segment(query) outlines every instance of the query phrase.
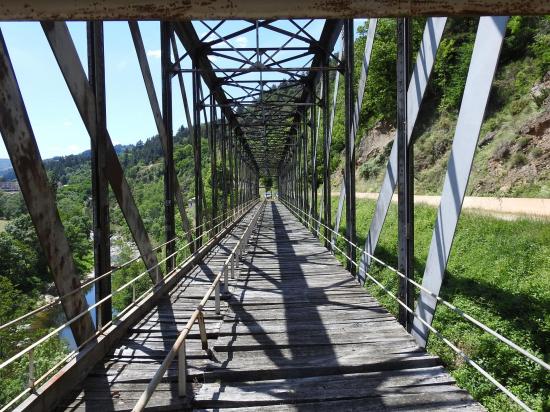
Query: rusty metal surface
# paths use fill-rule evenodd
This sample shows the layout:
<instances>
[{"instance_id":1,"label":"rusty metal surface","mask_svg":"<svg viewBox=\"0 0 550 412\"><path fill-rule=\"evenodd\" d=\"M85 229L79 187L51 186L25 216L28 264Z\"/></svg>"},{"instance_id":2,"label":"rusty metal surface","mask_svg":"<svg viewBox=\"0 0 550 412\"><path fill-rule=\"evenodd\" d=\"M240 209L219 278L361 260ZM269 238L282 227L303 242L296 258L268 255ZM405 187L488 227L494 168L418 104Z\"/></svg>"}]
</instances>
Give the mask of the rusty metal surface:
<instances>
[{"instance_id":1,"label":"rusty metal surface","mask_svg":"<svg viewBox=\"0 0 550 412\"><path fill-rule=\"evenodd\" d=\"M80 288L80 282L56 204L56 200L48 179L15 75L1 31L0 34L0 130L18 180L24 199L49 266L59 295L65 295L74 290ZM66 315L70 319L85 311L88 307L82 291L71 295L62 300L62 305ZM77 344L81 344L94 334L94 327L89 313L70 325Z\"/></svg>"},{"instance_id":2,"label":"rusty metal surface","mask_svg":"<svg viewBox=\"0 0 550 412\"><path fill-rule=\"evenodd\" d=\"M0 4L0 19L9 20L89 20L93 19L112 20L153 19L175 20L192 19L239 19L294 18L338 18L371 17L481 15L503 14L514 15L539 14L550 14L550 2L543 0L413 0L406 1L396 0L305 0L299 1L289 0L269 1L247 0L109 0L104 1L88 0L3 0Z\"/></svg>"},{"instance_id":3,"label":"rusty metal surface","mask_svg":"<svg viewBox=\"0 0 550 412\"><path fill-rule=\"evenodd\" d=\"M137 22L128 22L131 34L134 44L139 64L149 100L155 122L165 156L166 156L168 145L168 136L157 98L149 65L147 60L146 53L139 27ZM187 201L184 197L177 175L176 170L173 171L174 179L174 186L176 201L182 222L182 226L183 232L187 234L188 242L192 241L191 229L185 206Z\"/></svg>"},{"instance_id":4,"label":"rusty metal surface","mask_svg":"<svg viewBox=\"0 0 550 412\"><path fill-rule=\"evenodd\" d=\"M56 59L87 130L92 140L96 138L95 110L95 99L66 24L59 22L43 22L42 26ZM106 175L142 258L147 268L158 267L157 257L152 249L151 243L134 199L108 132L106 132ZM157 279L157 269L152 269L149 274L155 283Z\"/></svg>"},{"instance_id":5,"label":"rusty metal surface","mask_svg":"<svg viewBox=\"0 0 550 412\"><path fill-rule=\"evenodd\" d=\"M92 197L94 252L94 271L96 278L111 270L110 241L109 192L107 179L105 175L106 163L106 109L105 78L103 22L87 22L88 52L88 65L89 81L95 95L96 111L96 127L97 135L91 146ZM112 320L112 300L106 300L101 306L96 309L98 327L102 326ZM111 294L111 275L98 281L95 288L96 302Z\"/></svg>"}]
</instances>

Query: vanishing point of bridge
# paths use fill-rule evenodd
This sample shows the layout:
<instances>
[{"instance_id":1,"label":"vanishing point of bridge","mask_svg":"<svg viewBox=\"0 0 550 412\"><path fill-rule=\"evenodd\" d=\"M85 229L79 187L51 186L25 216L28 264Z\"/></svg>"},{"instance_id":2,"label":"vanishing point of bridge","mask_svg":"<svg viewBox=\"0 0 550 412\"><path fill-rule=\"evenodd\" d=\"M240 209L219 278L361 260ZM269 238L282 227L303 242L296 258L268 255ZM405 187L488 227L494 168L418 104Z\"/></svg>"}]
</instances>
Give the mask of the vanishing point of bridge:
<instances>
[{"instance_id":1,"label":"vanishing point of bridge","mask_svg":"<svg viewBox=\"0 0 550 412\"><path fill-rule=\"evenodd\" d=\"M436 356L426 353L427 339L439 339L522 409L531 410L525 403L431 325L438 303L525 356L531 364L550 370L549 364L439 297L509 15L550 14L550 2L510 0L447 0L396 2L363 1L327 2L313 0L264 2L211 0L203 2L122 0L74 1L4 0L0 6L0 20L38 20L91 140L92 193L95 279L82 283L77 272L6 43L0 31L0 130L59 295L55 300L0 326L7 331L58 305L68 321L1 362L0 370L25 372L29 384L1 410L180 410L184 409L295 410L483 410L468 393L459 388ZM413 132L444 32L447 16L480 15L479 23L424 275L420 283L413 280L414 228ZM126 20L161 144L164 161L164 244L153 245L108 132L103 22L107 20ZM379 16L397 18L396 113L397 131L365 244L358 244L355 206L355 143ZM174 98L179 97L194 156L194 184L191 190L181 186L174 160ZM110 243L109 190L120 209L140 256L118 267L111 266ZM77 347L51 369L37 377L33 353L66 326L71 328ZM376 257L376 248L394 190L398 192L398 265L395 269ZM138 20L160 19L161 87L158 99ZM345 138L343 180L337 209L332 211L330 154L334 126L339 122ZM87 67L86 71L65 20L87 20ZM363 288L367 281L386 292L400 306L397 320ZM368 273L373 263L387 266L401 282L396 294ZM146 269L115 290L111 282L118 270L139 259ZM361 58L354 49L354 18L367 18L368 30ZM411 20L415 16L427 16L419 48L412 56ZM279 193L275 200L260 200L260 178L271 178ZM112 298L126 292L131 298L124 310L113 312ZM83 291L95 285L95 303L87 305ZM237 41L245 33L255 38L254 45ZM187 195L194 195L193 210L189 214ZM203 176L207 161L211 176Z\"/></svg>"}]
</instances>

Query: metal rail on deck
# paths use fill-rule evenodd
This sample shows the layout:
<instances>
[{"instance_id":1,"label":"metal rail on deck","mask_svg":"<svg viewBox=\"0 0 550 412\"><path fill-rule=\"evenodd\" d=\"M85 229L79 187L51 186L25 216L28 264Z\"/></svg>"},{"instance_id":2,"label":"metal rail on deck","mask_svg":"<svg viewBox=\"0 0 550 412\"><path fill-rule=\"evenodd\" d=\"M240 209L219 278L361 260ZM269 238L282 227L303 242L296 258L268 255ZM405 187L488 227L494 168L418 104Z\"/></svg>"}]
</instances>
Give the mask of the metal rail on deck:
<instances>
[{"instance_id":1,"label":"metal rail on deck","mask_svg":"<svg viewBox=\"0 0 550 412\"><path fill-rule=\"evenodd\" d=\"M169 259L173 258L193 242L188 242L173 253L167 256L152 267L144 271L109 294L69 320L58 326L45 335L0 364L0 371L27 354L29 358L28 370L29 378L28 387L0 409L0 412L6 411L18 402L27 394L34 390L37 384L43 381L62 365L73 358L82 348L95 339L105 330L112 325L115 319L108 322L98 328L96 332L40 377L36 378L33 351L39 346L57 334L65 328L111 299L116 294L132 286L132 302L116 315L118 319L129 310L137 305L151 292L161 285L166 277L180 269L192 255L178 265L164 277L159 277L156 283L143 292L140 296L136 297L135 283L140 279ZM0 326L0 330L6 328L43 311L51 308L60 303L66 296L75 293L92 284L140 259L140 255L116 268L83 284L78 288L71 291L66 295L59 297L55 301L42 306ZM212 232L216 232L218 228L226 223L235 221L247 214L254 206L258 199L253 199L235 207L230 211L229 216L202 233L200 237L205 237ZM157 246L154 250L158 249L182 237L177 237ZM221 214L213 219L213 223L220 219Z\"/></svg>"},{"instance_id":2,"label":"metal rail on deck","mask_svg":"<svg viewBox=\"0 0 550 412\"><path fill-rule=\"evenodd\" d=\"M462 318L470 322L491 335L545 369L550 372L550 365L544 361L521 347L481 322L477 320L446 300L406 276L395 268L372 255L368 253L357 245L351 242L344 236L305 212L290 203L284 199L280 198L281 202L305 225L309 228L309 219L326 228L335 235L359 251L361 255L365 254L378 263L389 269L400 277L421 290L429 294ZM478 364L470 358L462 351L428 323L411 308L402 301L370 274L366 271L366 276L382 289L400 305L405 310L416 318L455 352L506 395L523 409L529 411L533 410L522 401L509 390L501 384ZM332 247L339 251L350 263L358 267L358 263L353 260L333 242ZM311 225L317 235L322 237L326 240L325 236Z\"/></svg>"},{"instance_id":3,"label":"metal rail on deck","mask_svg":"<svg viewBox=\"0 0 550 412\"><path fill-rule=\"evenodd\" d=\"M200 338L203 350L208 350L208 344L206 330L203 313L203 309L213 292L215 295L215 308L216 314L220 314L220 283L223 276L224 280L224 291L228 293L228 272L230 267L232 279L234 276L234 268L238 266L244 250L248 243L249 238L257 223L257 222L265 207L265 200L250 221L241 237L225 261L222 268L214 280L195 310L184 328L181 332L159 368L140 397L133 409L134 412L143 411L158 385L161 381L164 374L177 355L178 359L178 392L181 397L186 395L187 374L186 367L186 357L185 340L196 321L199 325Z\"/></svg>"}]
</instances>

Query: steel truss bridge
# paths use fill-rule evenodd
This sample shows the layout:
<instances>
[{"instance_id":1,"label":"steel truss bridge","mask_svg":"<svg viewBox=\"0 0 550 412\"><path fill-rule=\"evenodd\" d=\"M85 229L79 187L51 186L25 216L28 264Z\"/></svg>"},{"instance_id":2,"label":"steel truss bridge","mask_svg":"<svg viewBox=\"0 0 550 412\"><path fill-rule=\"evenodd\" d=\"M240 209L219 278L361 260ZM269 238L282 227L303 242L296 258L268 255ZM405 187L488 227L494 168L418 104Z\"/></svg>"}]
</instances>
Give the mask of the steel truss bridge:
<instances>
[{"instance_id":1,"label":"steel truss bridge","mask_svg":"<svg viewBox=\"0 0 550 412\"><path fill-rule=\"evenodd\" d=\"M3 409L50 410L57 408L75 410L211 409L236 408L243 410L483 409L464 391L458 388L437 357L425 353L428 337L442 340L522 409L530 408L431 325L437 304L442 304L527 357L533 364L548 370L549 364L447 302L439 296L509 15L550 14L550 3L543 1L495 0L368 1L326 2L317 0L262 2L243 0L201 2L120 0L78 1L4 0L0 6L0 19L39 21L91 140L94 235L95 279L82 283L79 278L6 44L0 34L0 130L59 294L55 300L1 326L5 331L56 305L61 306L68 322L2 362L0 370L27 358L29 385ZM425 271L421 284L413 281L413 178L411 137L445 28L447 16L481 15ZM103 20L127 20L164 155L165 243L153 247L107 130ZM357 243L355 200L355 140L379 17L397 18L397 131L365 245ZM111 288L111 279L121 267L112 268L110 252L109 186L123 214L146 270L116 290ZM368 273L373 263L389 266L373 256L395 188L398 192L399 267L389 267L401 281L397 296ZM194 219L188 219L186 194L178 181L173 155L173 99L182 98L187 127L191 130L194 155ZM337 210L331 211L329 159L339 84L343 84L345 151L344 179ZM36 376L33 352L68 324L78 347L44 375ZM162 88L159 102L137 20L160 20ZM358 81L354 77L354 18L368 18L368 33ZM88 71L82 66L66 20L87 20ZM362 287L370 279L398 302L400 310L397 321ZM411 57L411 16L428 16L419 52ZM261 176L274 178L279 192L276 202L258 199ZM133 290L133 301L113 318L112 297L125 290ZM207 138L212 176L202 176L201 138ZM87 305L83 289L94 284L97 303ZM136 281L150 278L150 288L136 294ZM208 203L202 181L209 177L213 190ZM239 44L237 38L246 34L257 39L252 45ZM176 214L180 215L182 236L176 236ZM341 267L333 253L346 257L346 269ZM339 230L345 215L345 234Z\"/></svg>"}]
</instances>

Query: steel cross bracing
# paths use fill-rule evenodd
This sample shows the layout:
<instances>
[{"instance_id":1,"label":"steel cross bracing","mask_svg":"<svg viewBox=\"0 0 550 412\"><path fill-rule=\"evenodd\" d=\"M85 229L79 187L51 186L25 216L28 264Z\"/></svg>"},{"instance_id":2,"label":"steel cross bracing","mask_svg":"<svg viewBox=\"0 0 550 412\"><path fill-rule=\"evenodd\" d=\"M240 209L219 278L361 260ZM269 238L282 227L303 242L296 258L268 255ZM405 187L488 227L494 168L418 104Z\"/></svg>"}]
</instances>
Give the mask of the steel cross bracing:
<instances>
[{"instance_id":1,"label":"steel cross bracing","mask_svg":"<svg viewBox=\"0 0 550 412\"><path fill-rule=\"evenodd\" d=\"M354 20L209 20L161 22L162 102L157 97L138 23L131 20L129 26L163 151L165 244L153 247L107 130L102 21L88 23L88 73L84 70L70 33L65 22L43 21L42 28L91 139L92 155L95 279L86 285L97 282L95 305L87 306L61 221L7 47L0 31L0 129L59 294L55 303L63 307L79 349L98 338L111 324L111 292L110 275L118 269L110 269L108 184L119 205L147 270L140 275L150 277L155 290L166 291L181 272L177 264L175 213L179 211L187 247L192 256L187 263L190 267L259 195L259 176L274 176L281 200L322 239L327 248L340 251L362 285L368 278L380 286L369 273L371 263L386 265L373 255L396 185L400 195L398 223L399 236L398 269L391 268L401 280L397 301L401 307L399 319L422 347L426 345L430 333L441 337L431 324L438 303L450 306L439 296L499 55L504 40L508 17L481 17L472 56L424 276L420 285L412 279L414 249L412 135L446 23L446 17L428 18L419 51L412 65L410 22L404 17L399 19L397 67L397 133L364 247L357 246L355 207L355 143L378 19L370 18L359 83L354 83ZM172 86L177 77L194 152L195 227L188 221L183 190L178 180L173 157ZM342 171L343 183L333 229L331 222L330 152L340 73L344 92L345 165ZM547 369L548 365L476 320L467 319ZM486 372L465 358L475 368L520 406L527 407ZM3 363L7 364L28 355L31 371L34 343ZM204 178L211 182L211 200L206 200ZM90 313L96 307L100 311L97 326L92 323ZM318 204L319 175L323 179L322 201ZM346 236L338 231L345 210ZM92 347L98 358L109 345ZM342 237L347 250L339 249L334 239ZM338 54L334 48L341 32L343 43ZM203 166L209 162L211 176L203 176ZM124 332L106 335L109 343ZM202 153L203 139L208 142L208 155ZM193 82L188 95L184 80ZM535 3L529 12L542 13ZM414 287L420 289L415 305ZM20 317L26 319L41 310ZM25 391L34 391L34 382ZM164 249L164 259L156 255ZM11 327L13 320L0 328ZM164 276L159 265L165 264ZM124 287L131 287L136 278Z\"/></svg>"},{"instance_id":2,"label":"steel cross bracing","mask_svg":"<svg viewBox=\"0 0 550 412\"><path fill-rule=\"evenodd\" d=\"M186 49L186 53L175 60L181 60L189 55L197 66L190 69L173 68L180 73L199 71L208 87L208 92L201 96L200 105L206 108L212 106L219 107L241 138L252 163L262 175L276 176L288 146L296 143L292 139L292 130L300 127L300 122L312 106L320 102L314 91L323 71L338 70L341 61L331 53L343 22L336 20L321 21L309 19L305 20L264 20L236 22L232 21L201 21L176 23L175 30ZM253 44L243 41L245 35L255 40ZM214 96L215 102L211 103L210 96ZM332 65L324 64L330 60Z\"/></svg>"}]
</instances>

